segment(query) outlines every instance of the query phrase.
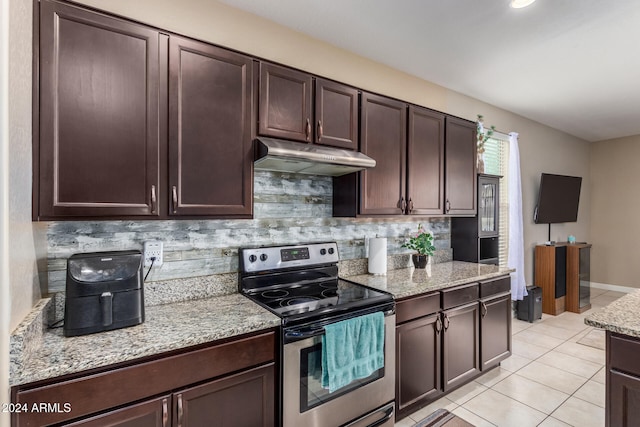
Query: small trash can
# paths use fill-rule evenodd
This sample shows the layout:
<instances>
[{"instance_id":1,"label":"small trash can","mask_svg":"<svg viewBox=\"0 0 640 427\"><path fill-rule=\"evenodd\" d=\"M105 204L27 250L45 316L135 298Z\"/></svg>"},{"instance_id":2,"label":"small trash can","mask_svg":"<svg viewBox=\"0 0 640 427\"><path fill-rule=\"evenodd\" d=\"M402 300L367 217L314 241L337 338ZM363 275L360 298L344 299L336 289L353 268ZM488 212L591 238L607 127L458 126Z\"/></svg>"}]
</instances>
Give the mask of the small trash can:
<instances>
[{"instance_id":1,"label":"small trash can","mask_svg":"<svg viewBox=\"0 0 640 427\"><path fill-rule=\"evenodd\" d=\"M525 298L517 303L517 318L520 320L524 320L533 323L537 319L541 319L542 315L542 290L540 287L532 286L527 288L528 295L524 297Z\"/></svg>"}]
</instances>

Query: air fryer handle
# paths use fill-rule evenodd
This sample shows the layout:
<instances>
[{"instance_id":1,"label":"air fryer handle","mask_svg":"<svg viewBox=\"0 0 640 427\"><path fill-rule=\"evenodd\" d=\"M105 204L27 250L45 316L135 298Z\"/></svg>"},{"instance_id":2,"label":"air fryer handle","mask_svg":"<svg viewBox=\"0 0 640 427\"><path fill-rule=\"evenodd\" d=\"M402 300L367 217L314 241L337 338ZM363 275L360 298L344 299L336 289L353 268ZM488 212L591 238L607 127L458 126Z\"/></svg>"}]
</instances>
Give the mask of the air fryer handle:
<instances>
[{"instance_id":1,"label":"air fryer handle","mask_svg":"<svg viewBox=\"0 0 640 427\"><path fill-rule=\"evenodd\" d=\"M112 306L113 294L110 292L103 292L100 297L100 302L102 314L102 326L110 326L113 322L113 314Z\"/></svg>"}]
</instances>

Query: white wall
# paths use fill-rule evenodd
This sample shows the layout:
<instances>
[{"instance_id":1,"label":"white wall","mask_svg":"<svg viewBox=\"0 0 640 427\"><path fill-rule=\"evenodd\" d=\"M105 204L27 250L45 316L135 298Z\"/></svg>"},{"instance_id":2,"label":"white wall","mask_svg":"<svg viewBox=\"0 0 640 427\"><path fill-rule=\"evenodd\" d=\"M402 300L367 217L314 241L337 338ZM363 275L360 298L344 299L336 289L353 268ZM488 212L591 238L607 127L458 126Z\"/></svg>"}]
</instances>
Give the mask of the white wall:
<instances>
[{"instance_id":1,"label":"white wall","mask_svg":"<svg viewBox=\"0 0 640 427\"><path fill-rule=\"evenodd\" d=\"M640 135L594 143L591 153L592 189L592 200L591 207L592 215L591 232L594 244L591 251L591 281L640 288L637 263L637 248L640 241L640 229L637 218L640 211L640 169L637 164L640 157Z\"/></svg>"},{"instance_id":2,"label":"white wall","mask_svg":"<svg viewBox=\"0 0 640 427\"><path fill-rule=\"evenodd\" d=\"M31 0L10 0L9 51L9 213L10 227L9 231L10 249L11 321L10 326L13 330L40 297L35 250L34 229L41 225L32 223L32 200L31 195L32 169L32 28L33 4Z\"/></svg>"},{"instance_id":3,"label":"white wall","mask_svg":"<svg viewBox=\"0 0 640 427\"><path fill-rule=\"evenodd\" d=\"M2 241L0 248L0 302L2 306L0 324L0 335L2 339L0 373L0 402L8 402L8 345L8 333L17 326L40 296L36 262L34 231L35 227L31 221L32 143L32 28L33 4L31 0L2 0L2 34L3 46L0 64L3 74L0 102L2 113L1 162L0 192L2 200L0 207L0 222ZM0 425L8 425L8 421L0 418ZM42 246L41 240L37 245Z\"/></svg>"},{"instance_id":4,"label":"white wall","mask_svg":"<svg viewBox=\"0 0 640 427\"><path fill-rule=\"evenodd\" d=\"M9 346L10 294L9 290L8 253L9 242L6 237L9 229L8 213L8 187L9 167L8 150L9 146L8 117L8 57L9 21L8 16L9 0L0 0L0 404L9 402L8 370ZM9 425L9 414L0 412L0 425Z\"/></svg>"}]
</instances>

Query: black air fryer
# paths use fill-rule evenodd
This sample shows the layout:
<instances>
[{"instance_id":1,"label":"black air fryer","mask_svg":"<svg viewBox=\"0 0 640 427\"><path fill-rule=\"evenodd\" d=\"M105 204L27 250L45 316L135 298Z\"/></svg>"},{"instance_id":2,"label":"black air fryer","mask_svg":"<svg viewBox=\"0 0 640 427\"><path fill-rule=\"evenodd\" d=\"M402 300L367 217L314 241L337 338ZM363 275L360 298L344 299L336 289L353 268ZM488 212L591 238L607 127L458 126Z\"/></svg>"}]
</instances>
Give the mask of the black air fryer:
<instances>
[{"instance_id":1,"label":"black air fryer","mask_svg":"<svg viewBox=\"0 0 640 427\"><path fill-rule=\"evenodd\" d=\"M143 256L139 250L127 251L90 253L72 255L67 261L66 292L64 330L64 336L75 336L116 329L141 324L144 320L143 275Z\"/></svg>"}]
</instances>

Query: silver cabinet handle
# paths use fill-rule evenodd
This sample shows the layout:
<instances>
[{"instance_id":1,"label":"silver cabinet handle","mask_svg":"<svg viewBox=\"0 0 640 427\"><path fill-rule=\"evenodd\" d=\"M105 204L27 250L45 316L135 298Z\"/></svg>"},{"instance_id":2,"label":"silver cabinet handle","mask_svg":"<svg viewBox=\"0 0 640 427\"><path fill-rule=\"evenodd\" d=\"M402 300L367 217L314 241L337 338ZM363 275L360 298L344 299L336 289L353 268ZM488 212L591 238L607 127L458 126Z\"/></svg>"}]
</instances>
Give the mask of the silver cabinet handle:
<instances>
[{"instance_id":1,"label":"silver cabinet handle","mask_svg":"<svg viewBox=\"0 0 640 427\"><path fill-rule=\"evenodd\" d=\"M446 203L446 213L449 213L451 206L450 202L447 198Z\"/></svg>"},{"instance_id":2,"label":"silver cabinet handle","mask_svg":"<svg viewBox=\"0 0 640 427\"><path fill-rule=\"evenodd\" d=\"M178 197L177 192L177 188L174 184L174 186L172 186L172 194L173 208L173 212L174 214L177 213Z\"/></svg>"},{"instance_id":3,"label":"silver cabinet handle","mask_svg":"<svg viewBox=\"0 0 640 427\"><path fill-rule=\"evenodd\" d=\"M409 198L408 209L408 213L410 214L412 213L414 208L414 204L411 198Z\"/></svg>"},{"instance_id":4,"label":"silver cabinet handle","mask_svg":"<svg viewBox=\"0 0 640 427\"><path fill-rule=\"evenodd\" d=\"M151 187L151 212L152 214L156 212L156 204L157 200L156 195L156 187L157 186L153 185Z\"/></svg>"},{"instance_id":5,"label":"silver cabinet handle","mask_svg":"<svg viewBox=\"0 0 640 427\"><path fill-rule=\"evenodd\" d=\"M168 427L168 402L166 398L164 400L163 398L162 410L163 408L162 417L162 427Z\"/></svg>"},{"instance_id":6,"label":"silver cabinet handle","mask_svg":"<svg viewBox=\"0 0 640 427\"><path fill-rule=\"evenodd\" d=\"M322 120L318 120L317 128L318 136L318 142L321 141L323 134Z\"/></svg>"},{"instance_id":7,"label":"silver cabinet handle","mask_svg":"<svg viewBox=\"0 0 640 427\"><path fill-rule=\"evenodd\" d=\"M308 142L310 139L311 129L311 125L310 120L308 117L306 120L306 125L305 129L306 139Z\"/></svg>"},{"instance_id":8,"label":"silver cabinet handle","mask_svg":"<svg viewBox=\"0 0 640 427\"><path fill-rule=\"evenodd\" d=\"M178 418L178 427L182 427L183 421L183 417L184 413L183 408L183 401L182 394L178 394L177 398L178 398L177 402Z\"/></svg>"},{"instance_id":9,"label":"silver cabinet handle","mask_svg":"<svg viewBox=\"0 0 640 427\"><path fill-rule=\"evenodd\" d=\"M488 311L488 309L485 303L483 302L481 302L482 310L482 317L483 319L486 315Z\"/></svg>"},{"instance_id":10,"label":"silver cabinet handle","mask_svg":"<svg viewBox=\"0 0 640 427\"><path fill-rule=\"evenodd\" d=\"M407 205L405 200L404 197L401 196L400 205L401 206L399 206L402 212L402 214L404 214L406 213L406 209Z\"/></svg>"},{"instance_id":11,"label":"silver cabinet handle","mask_svg":"<svg viewBox=\"0 0 640 427\"><path fill-rule=\"evenodd\" d=\"M450 323L448 316L446 313L443 313L444 319L444 323L443 321L444 327L445 332L449 327Z\"/></svg>"},{"instance_id":12,"label":"silver cabinet handle","mask_svg":"<svg viewBox=\"0 0 640 427\"><path fill-rule=\"evenodd\" d=\"M435 326L436 332L438 335L442 330L442 323L439 313L437 318Z\"/></svg>"}]
</instances>

